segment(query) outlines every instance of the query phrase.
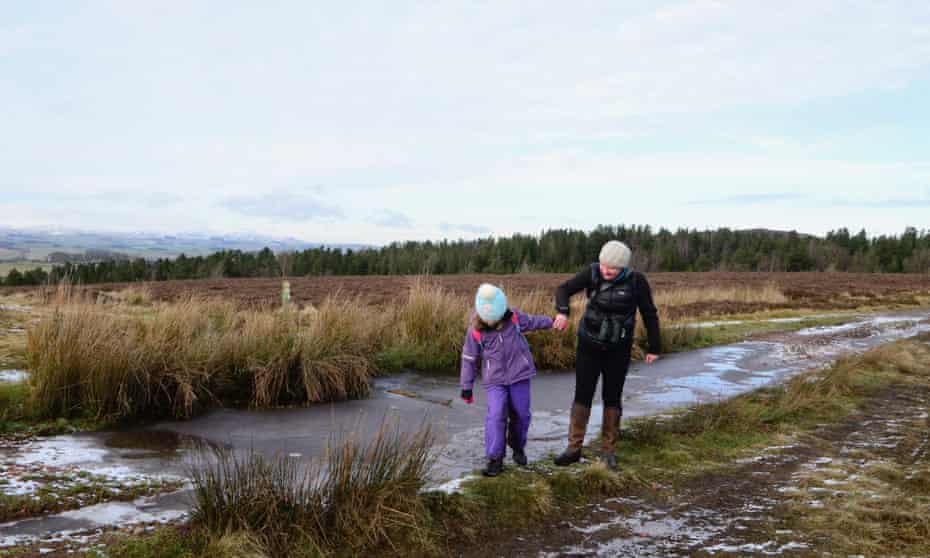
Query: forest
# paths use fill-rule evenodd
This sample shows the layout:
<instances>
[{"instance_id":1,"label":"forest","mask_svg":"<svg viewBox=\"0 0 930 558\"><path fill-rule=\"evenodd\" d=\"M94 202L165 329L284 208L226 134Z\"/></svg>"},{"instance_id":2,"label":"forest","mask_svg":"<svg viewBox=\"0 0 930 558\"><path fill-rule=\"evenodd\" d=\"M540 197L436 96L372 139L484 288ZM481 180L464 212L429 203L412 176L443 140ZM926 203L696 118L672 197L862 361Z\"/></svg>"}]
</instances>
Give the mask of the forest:
<instances>
[{"instance_id":1,"label":"forest","mask_svg":"<svg viewBox=\"0 0 930 558\"><path fill-rule=\"evenodd\" d=\"M154 259L113 259L57 265L49 272L39 268L25 271L12 270L1 283L7 286L35 285L67 279L84 284L107 282L158 281L178 279L370 274L387 275L472 273L568 272L596 259L600 246L609 239L621 239L630 245L634 254L633 267L648 272L726 271L765 272L837 271L841 272L930 273L930 231L907 227L901 235L868 236L864 230L852 235L846 227L830 232L824 237L782 231L717 229L704 231L680 229L674 232L660 227L622 226L599 226L591 231L552 229L537 235L517 234L507 237L460 240L394 242L385 246L357 250L325 247L275 254L268 247L256 252L226 250L203 256Z\"/></svg>"}]
</instances>

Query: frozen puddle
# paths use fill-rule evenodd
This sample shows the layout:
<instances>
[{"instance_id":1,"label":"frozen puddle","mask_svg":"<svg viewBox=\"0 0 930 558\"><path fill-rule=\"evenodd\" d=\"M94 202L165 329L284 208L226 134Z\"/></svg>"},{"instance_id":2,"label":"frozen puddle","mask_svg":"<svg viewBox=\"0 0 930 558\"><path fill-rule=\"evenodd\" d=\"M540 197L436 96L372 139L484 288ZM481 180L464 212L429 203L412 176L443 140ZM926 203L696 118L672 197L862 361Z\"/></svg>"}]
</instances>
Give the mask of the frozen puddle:
<instances>
[{"instance_id":1,"label":"frozen puddle","mask_svg":"<svg viewBox=\"0 0 930 558\"><path fill-rule=\"evenodd\" d=\"M185 519L189 510L189 502L185 491L152 498L141 498L132 502L113 502L95 505L44 517L27 519L0 525L0 547L9 547L23 544L44 543L53 543L65 541L86 542L89 537L100 534L104 529L120 526L162 524Z\"/></svg>"},{"instance_id":2,"label":"frozen puddle","mask_svg":"<svg viewBox=\"0 0 930 558\"><path fill-rule=\"evenodd\" d=\"M190 507L188 483L174 457L148 455L144 460L135 459L124 450L107 447L108 438L100 435L80 435L76 436L60 436L25 442L7 442L0 450L3 466L0 472L0 494L11 497L37 498L58 495L62 507L80 506L87 503L90 494L109 494L108 498L130 497L134 494L147 494L184 487L179 491L138 498L132 501L103 503L50 515L20 520L0 525L0 547L44 541L80 540L88 534L100 529L127 525L166 522L182 517Z\"/></svg>"},{"instance_id":3,"label":"frozen puddle","mask_svg":"<svg viewBox=\"0 0 930 558\"><path fill-rule=\"evenodd\" d=\"M685 327L694 328L711 328L724 326L739 325L747 323L797 323L810 320L839 317L845 316L842 314L815 314L806 316L777 318L773 318L757 320L725 320L697 322L690 323Z\"/></svg>"},{"instance_id":4,"label":"frozen puddle","mask_svg":"<svg viewBox=\"0 0 930 558\"><path fill-rule=\"evenodd\" d=\"M19 447L12 460L17 465L30 465L39 464L44 466L65 467L75 465L87 465L91 467L101 463L109 451L104 448L100 447L99 441L93 438L76 436L58 436L31 442Z\"/></svg>"},{"instance_id":5,"label":"frozen puddle","mask_svg":"<svg viewBox=\"0 0 930 558\"><path fill-rule=\"evenodd\" d=\"M916 316L875 316L864 319L832 326L821 326L803 329L797 332L801 336L824 335L832 335L867 327L880 328L884 326L894 325L898 325L906 327L911 326L915 326L927 316L914 317Z\"/></svg>"},{"instance_id":6,"label":"frozen puddle","mask_svg":"<svg viewBox=\"0 0 930 558\"><path fill-rule=\"evenodd\" d=\"M727 523L720 523L710 510L696 509L674 517L657 510L649 512L637 512L630 516L616 515L605 522L583 527L576 527L572 529L588 536L605 531L616 532L622 536L606 540L599 540L594 538L586 543L564 547L556 552L540 552L540 558L553 558L563 556L587 556L608 557L625 556L652 557L687 556L678 552L682 548L699 546L716 536L726 528Z\"/></svg>"},{"instance_id":7,"label":"frozen puddle","mask_svg":"<svg viewBox=\"0 0 930 558\"><path fill-rule=\"evenodd\" d=\"M18 383L26 381L29 377L29 372L22 370L14 370L0 370L0 383Z\"/></svg>"}]
</instances>

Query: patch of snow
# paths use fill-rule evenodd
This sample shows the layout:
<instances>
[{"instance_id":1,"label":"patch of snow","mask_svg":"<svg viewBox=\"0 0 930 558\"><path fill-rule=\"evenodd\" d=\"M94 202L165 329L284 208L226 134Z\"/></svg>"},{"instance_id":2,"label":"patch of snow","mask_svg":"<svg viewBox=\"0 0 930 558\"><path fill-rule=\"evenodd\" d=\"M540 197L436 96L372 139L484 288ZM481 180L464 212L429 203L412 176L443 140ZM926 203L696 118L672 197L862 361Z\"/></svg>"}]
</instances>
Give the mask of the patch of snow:
<instances>
[{"instance_id":1,"label":"patch of snow","mask_svg":"<svg viewBox=\"0 0 930 558\"><path fill-rule=\"evenodd\" d=\"M120 502L109 502L60 513L58 517L76 520L87 521L101 526L122 525L130 525L140 523L150 523L154 522L165 523L179 519L187 515L187 512L176 510L167 510L160 512L150 513L143 510L134 503Z\"/></svg>"},{"instance_id":2,"label":"patch of snow","mask_svg":"<svg viewBox=\"0 0 930 558\"><path fill-rule=\"evenodd\" d=\"M18 478L12 477L5 477L7 483L0 486L0 490L5 495L13 496L20 495L30 494L36 491L40 486L39 484L33 481L24 481Z\"/></svg>"},{"instance_id":3,"label":"patch of snow","mask_svg":"<svg viewBox=\"0 0 930 558\"><path fill-rule=\"evenodd\" d=\"M462 493L462 485L466 482L478 478L476 475L467 475L469 476L460 477L446 482L434 487L427 488L424 490L442 492L447 494Z\"/></svg>"},{"instance_id":4,"label":"patch of snow","mask_svg":"<svg viewBox=\"0 0 930 558\"><path fill-rule=\"evenodd\" d=\"M11 370L0 370L0 383L19 383L28 380L30 374L26 371L22 370L9 369Z\"/></svg>"},{"instance_id":5,"label":"patch of snow","mask_svg":"<svg viewBox=\"0 0 930 558\"><path fill-rule=\"evenodd\" d=\"M21 454L14 458L15 464L24 465L40 464L61 467L86 463L100 463L109 451L101 448L91 439L72 436L57 436L50 438L44 439L29 443L21 448Z\"/></svg>"}]
</instances>

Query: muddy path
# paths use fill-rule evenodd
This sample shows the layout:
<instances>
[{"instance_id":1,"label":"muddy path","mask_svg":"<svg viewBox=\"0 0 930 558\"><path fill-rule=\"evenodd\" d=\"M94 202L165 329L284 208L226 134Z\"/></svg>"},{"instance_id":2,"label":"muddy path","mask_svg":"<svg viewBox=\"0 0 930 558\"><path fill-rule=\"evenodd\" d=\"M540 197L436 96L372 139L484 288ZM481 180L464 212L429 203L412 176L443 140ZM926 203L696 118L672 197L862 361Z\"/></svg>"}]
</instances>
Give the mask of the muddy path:
<instances>
[{"instance_id":1,"label":"muddy path","mask_svg":"<svg viewBox=\"0 0 930 558\"><path fill-rule=\"evenodd\" d=\"M821 533L806 531L806 512L836 505L864 492L873 502L887 497L866 484L875 471L894 463L908 470L930 464L930 387L894 386L873 397L863 409L840 423L828 425L735 463L729 470L702 475L677 487L658 486L636 496L615 498L577 510L573 517L540 526L518 538L498 540L493 548L475 547L458 555L463 556L536 556L544 558L567 556L707 557L714 556L775 556L798 557L833 555L835 541Z\"/></svg>"},{"instance_id":2,"label":"muddy path","mask_svg":"<svg viewBox=\"0 0 930 558\"><path fill-rule=\"evenodd\" d=\"M426 423L439 430L443 446L433 473L435 486L442 487L473 472L483 464L483 390L476 390L477 404L469 406L458 400L457 378L428 376L409 373L376 380L372 398L310 407L258 411L219 409L189 421L168 421L127 430L54 437L0 449L0 458L8 468L39 460L65 463L84 471L127 475L184 477L192 455L205 444L225 447L241 452L255 450L271 456L281 453L305 460L321 455L332 436L371 436L384 417L396 418L403 429L415 429ZM930 309L866 316L838 326L811 328L730 345L669 355L651 366L635 362L628 377L624 400L625 418L661 413L671 408L728 397L784 379L803 370L828 364L843 355L861 352L884 343L930 331ZM182 520L191 503L185 490L168 494L0 525L0 547L32 540L79 536L114 526ZM571 372L541 373L533 383L533 419L527 453L531 460L545 459L563 447L574 382ZM588 434L593 437L599 429L600 413L595 407ZM604 504L607 514L613 505L628 506L632 503L619 501Z\"/></svg>"}]
</instances>

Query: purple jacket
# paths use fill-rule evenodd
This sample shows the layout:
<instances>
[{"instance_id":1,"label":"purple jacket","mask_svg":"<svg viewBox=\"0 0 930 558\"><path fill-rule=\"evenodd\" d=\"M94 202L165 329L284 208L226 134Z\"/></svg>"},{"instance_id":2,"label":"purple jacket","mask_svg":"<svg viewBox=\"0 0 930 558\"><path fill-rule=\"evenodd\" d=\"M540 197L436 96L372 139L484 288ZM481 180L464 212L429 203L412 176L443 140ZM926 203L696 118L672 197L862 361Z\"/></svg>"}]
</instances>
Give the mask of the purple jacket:
<instances>
[{"instance_id":1,"label":"purple jacket","mask_svg":"<svg viewBox=\"0 0 930 558\"><path fill-rule=\"evenodd\" d=\"M472 389L480 364L483 385L510 385L532 377L537 373L528 344L522 334L531 331L552 328L553 319L547 316L525 314L513 308L512 313L518 317L519 329L508 318L499 329L480 331L480 344L473 336L473 329L471 325L466 333L462 354L461 372L460 376L462 389Z\"/></svg>"}]
</instances>

